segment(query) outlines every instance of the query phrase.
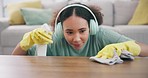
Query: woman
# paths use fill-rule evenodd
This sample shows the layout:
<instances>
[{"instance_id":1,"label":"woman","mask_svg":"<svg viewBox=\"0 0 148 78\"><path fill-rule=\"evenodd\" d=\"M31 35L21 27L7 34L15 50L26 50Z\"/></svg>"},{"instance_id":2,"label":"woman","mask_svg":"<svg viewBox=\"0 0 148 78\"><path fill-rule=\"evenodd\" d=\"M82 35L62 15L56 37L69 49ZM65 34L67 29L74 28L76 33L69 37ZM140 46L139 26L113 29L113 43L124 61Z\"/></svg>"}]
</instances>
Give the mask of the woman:
<instances>
[{"instance_id":1,"label":"woman","mask_svg":"<svg viewBox=\"0 0 148 78\"><path fill-rule=\"evenodd\" d=\"M112 58L113 54L114 49L120 57L122 50L126 50L130 52L135 56L148 56L148 46L141 43L136 42L133 40L129 38L119 34L113 31L105 29L99 26L100 25L102 24L102 15L99 8L89 7L85 5L77 3L75 3L66 6L59 11L54 21L55 25L54 29L54 33L46 33L44 29L40 28L38 28L30 32L26 33L20 43L17 45L12 54L15 55L34 55L35 53L36 47L32 45L37 44L48 44L47 52L47 56L95 56L95 55L100 58Z\"/></svg>"}]
</instances>

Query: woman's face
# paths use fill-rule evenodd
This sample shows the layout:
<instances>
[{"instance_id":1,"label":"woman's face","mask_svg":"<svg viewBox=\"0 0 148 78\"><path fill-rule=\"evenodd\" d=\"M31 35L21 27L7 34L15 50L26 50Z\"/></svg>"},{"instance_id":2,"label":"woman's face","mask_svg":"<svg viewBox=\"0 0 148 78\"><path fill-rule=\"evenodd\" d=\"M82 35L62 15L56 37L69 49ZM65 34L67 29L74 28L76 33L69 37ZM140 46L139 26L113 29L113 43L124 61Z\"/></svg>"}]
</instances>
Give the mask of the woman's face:
<instances>
[{"instance_id":1,"label":"woman's face","mask_svg":"<svg viewBox=\"0 0 148 78\"><path fill-rule=\"evenodd\" d=\"M68 18L63 22L63 26L64 36L67 41L71 46L77 50L79 50L83 47L85 43L88 39L89 35L89 29L87 20L83 19L83 18L73 15Z\"/></svg>"}]
</instances>

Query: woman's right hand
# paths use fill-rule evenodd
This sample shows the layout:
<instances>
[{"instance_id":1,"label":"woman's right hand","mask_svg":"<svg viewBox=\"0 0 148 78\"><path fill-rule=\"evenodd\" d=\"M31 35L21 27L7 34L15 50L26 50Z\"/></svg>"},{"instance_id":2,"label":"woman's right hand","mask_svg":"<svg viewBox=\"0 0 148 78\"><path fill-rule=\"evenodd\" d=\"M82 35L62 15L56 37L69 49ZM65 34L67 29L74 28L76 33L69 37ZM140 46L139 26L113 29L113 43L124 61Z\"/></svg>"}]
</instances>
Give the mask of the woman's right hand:
<instances>
[{"instance_id":1,"label":"woman's right hand","mask_svg":"<svg viewBox=\"0 0 148 78\"><path fill-rule=\"evenodd\" d=\"M38 29L34 29L33 31L26 33L25 34L23 37L23 38L20 43L20 47L24 50L26 51L30 48L35 44L39 44L42 45L50 43L53 43L52 38L52 32L45 32L47 31L42 28L36 28Z\"/></svg>"}]
</instances>

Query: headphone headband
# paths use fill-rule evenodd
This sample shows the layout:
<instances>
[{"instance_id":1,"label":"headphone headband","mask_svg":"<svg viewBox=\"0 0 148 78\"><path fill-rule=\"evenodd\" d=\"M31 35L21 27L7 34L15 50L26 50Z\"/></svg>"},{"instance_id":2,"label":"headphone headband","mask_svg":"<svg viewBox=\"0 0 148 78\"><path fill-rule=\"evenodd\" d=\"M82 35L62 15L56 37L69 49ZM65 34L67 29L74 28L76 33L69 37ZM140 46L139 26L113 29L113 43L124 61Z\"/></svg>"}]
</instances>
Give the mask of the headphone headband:
<instances>
[{"instance_id":1,"label":"headphone headband","mask_svg":"<svg viewBox=\"0 0 148 78\"><path fill-rule=\"evenodd\" d=\"M57 15L55 21L55 27L56 29L57 22L60 15L64 10L70 7L72 7L76 6L81 7L86 9L91 13L94 18L95 22L98 24L96 17L92 11L87 7L81 4L71 4L69 5L68 5L61 9Z\"/></svg>"},{"instance_id":2,"label":"headphone headband","mask_svg":"<svg viewBox=\"0 0 148 78\"><path fill-rule=\"evenodd\" d=\"M89 11L93 17L95 19L90 19L90 25L89 23L90 29L90 35L95 35L97 33L98 27L98 22L95 16L91 10L86 6L81 4L72 4L68 5L61 9L57 15L55 21L55 33L54 33L58 40L62 39L64 35L63 36L62 23L61 22L57 23L58 21L58 19L61 13L66 9L71 7L75 7L76 6L81 7Z\"/></svg>"}]
</instances>

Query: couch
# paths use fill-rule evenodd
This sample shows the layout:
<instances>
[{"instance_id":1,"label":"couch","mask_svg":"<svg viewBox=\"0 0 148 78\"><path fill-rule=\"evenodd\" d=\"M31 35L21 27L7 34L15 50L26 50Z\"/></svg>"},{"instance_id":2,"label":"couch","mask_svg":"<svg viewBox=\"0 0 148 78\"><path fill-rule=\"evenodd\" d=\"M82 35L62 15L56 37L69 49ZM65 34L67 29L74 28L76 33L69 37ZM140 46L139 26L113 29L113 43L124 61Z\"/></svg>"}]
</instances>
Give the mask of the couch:
<instances>
[{"instance_id":1,"label":"couch","mask_svg":"<svg viewBox=\"0 0 148 78\"><path fill-rule=\"evenodd\" d=\"M131 19L132 18L137 6L138 6L139 0L131 0L133 1L127 0L94 0L90 0L87 2L82 2L88 5L96 5L101 7L103 9L101 10L104 15L103 19L104 21L102 25L101 25L102 27L110 29L115 31L126 36L136 40L136 41L141 42L147 44L148 44L148 25L128 25L128 24ZM0 51L1 49L0 54L6 55L4 54L11 54L12 51L20 40L22 39L23 34L30 31L41 26L42 25L25 25L27 24L19 25L10 25L9 21L9 17L5 18L0 18ZM54 6L56 9L65 5L72 2L73 1L66 1L61 3L42 2L43 9L47 8L51 8L51 9L55 10ZM60 6L55 6L57 5L62 5Z\"/></svg>"}]
</instances>

